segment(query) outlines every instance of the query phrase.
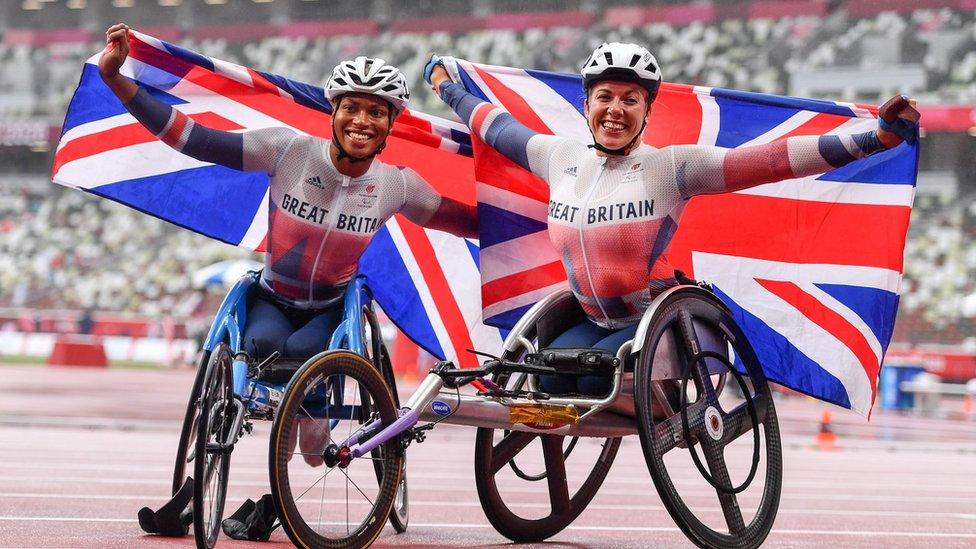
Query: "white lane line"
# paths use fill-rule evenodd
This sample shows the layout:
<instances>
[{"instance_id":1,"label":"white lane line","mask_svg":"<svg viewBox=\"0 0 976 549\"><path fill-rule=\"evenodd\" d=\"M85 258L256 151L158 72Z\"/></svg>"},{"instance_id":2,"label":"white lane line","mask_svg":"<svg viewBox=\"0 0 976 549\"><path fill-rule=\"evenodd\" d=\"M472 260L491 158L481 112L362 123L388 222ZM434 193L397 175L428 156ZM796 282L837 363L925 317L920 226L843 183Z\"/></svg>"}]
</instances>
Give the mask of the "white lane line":
<instances>
[{"instance_id":1,"label":"white lane line","mask_svg":"<svg viewBox=\"0 0 976 549\"><path fill-rule=\"evenodd\" d=\"M811 535L834 536L869 537L942 538L953 538L976 539L976 533L913 532L879 531L808 530L796 530L778 529L770 533L775 536L784 535ZM91 522L114 523L135 523L137 519L94 518L90 517L37 517L15 516L0 516L0 521L51 522ZM568 531L657 532L680 533L680 529L676 527L652 527L575 526L571 525L564 530ZM412 522L411 526L423 528L484 529L492 529L491 524L451 523L418 523Z\"/></svg>"},{"instance_id":2,"label":"white lane line","mask_svg":"<svg viewBox=\"0 0 976 549\"><path fill-rule=\"evenodd\" d=\"M820 515L888 517L944 518L976 521L976 514L947 512L903 511L862 510L805 509L781 509L777 513L781 515ZM102 495L54 494L36 493L0 492L0 498L17 499L92 500L147 501L167 501L168 497L153 495L134 495L128 494ZM587 507L588 510L659 512L665 510L664 506L590 503ZM410 505L421 507L443 507L444 500L411 500ZM509 504L515 508L550 508L550 503L533 503L527 502ZM456 500L451 502L451 506L479 508L481 504L478 500L462 501ZM722 508L697 506L696 509L703 512L721 512ZM227 496L229 502L242 502L247 498ZM344 500L330 499L328 503L342 504Z\"/></svg>"},{"instance_id":3,"label":"white lane line","mask_svg":"<svg viewBox=\"0 0 976 549\"><path fill-rule=\"evenodd\" d=\"M820 500L869 502L938 503L953 503L972 504L973 497L953 497L931 496L860 495L797 493L785 492L781 498L785 502L800 500ZM162 486L169 483L159 479L118 478L61 477L47 476L0 476L0 482L65 483L86 483L92 485L141 485ZM410 487L411 491L428 492L440 492L469 493L475 491L475 486L455 485L451 487L417 484ZM600 491L601 496L645 496L649 493L645 489L625 490L606 488ZM501 483L500 491L511 494L519 493L530 494L539 494L539 489L516 487L508 483ZM251 487L268 487L267 481L255 481L235 480L231 486L236 488ZM714 493L707 490L685 490L682 494L685 498L702 497L714 497ZM761 493L740 495L740 499L747 501L760 498ZM422 478L411 474L409 478Z\"/></svg>"}]
</instances>

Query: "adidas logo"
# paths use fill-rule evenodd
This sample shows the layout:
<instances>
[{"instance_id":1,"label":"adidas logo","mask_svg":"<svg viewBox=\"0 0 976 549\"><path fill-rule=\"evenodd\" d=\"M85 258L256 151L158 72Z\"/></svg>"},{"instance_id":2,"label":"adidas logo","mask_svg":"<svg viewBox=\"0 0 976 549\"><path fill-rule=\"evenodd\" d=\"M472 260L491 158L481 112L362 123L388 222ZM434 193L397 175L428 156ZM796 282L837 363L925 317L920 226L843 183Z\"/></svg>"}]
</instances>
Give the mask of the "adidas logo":
<instances>
[{"instance_id":1,"label":"adidas logo","mask_svg":"<svg viewBox=\"0 0 976 549\"><path fill-rule=\"evenodd\" d=\"M564 170L564 173L572 176L575 177L577 176L577 168L576 166L572 166Z\"/></svg>"},{"instance_id":2,"label":"adidas logo","mask_svg":"<svg viewBox=\"0 0 976 549\"><path fill-rule=\"evenodd\" d=\"M319 188L324 189L324 186L319 176L315 176L306 178L305 183Z\"/></svg>"}]
</instances>

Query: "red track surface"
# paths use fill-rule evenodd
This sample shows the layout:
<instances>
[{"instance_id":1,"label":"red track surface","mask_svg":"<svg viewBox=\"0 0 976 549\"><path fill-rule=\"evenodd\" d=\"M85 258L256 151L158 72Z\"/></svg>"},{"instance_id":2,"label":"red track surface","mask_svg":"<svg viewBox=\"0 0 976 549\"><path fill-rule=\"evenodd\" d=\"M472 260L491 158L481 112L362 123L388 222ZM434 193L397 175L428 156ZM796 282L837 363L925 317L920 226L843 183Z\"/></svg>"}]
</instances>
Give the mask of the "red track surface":
<instances>
[{"instance_id":1,"label":"red track surface","mask_svg":"<svg viewBox=\"0 0 976 549\"><path fill-rule=\"evenodd\" d=\"M0 407L0 547L193 547L193 538L171 539L143 535L134 517L143 505L158 507L167 499L178 430L193 374L189 371L144 371L0 366L4 389ZM779 513L766 547L976 547L976 420L928 419L877 411L870 422L835 408L833 428L839 436L838 451L818 451L814 443L822 405L806 398L794 398L777 401L784 444L784 488ZM389 525L374 546L502 546L510 544L487 524L475 490L472 461L474 429L442 425L433 431L426 442L409 448L411 522L407 534L395 535ZM626 438L607 480L595 500L575 523L547 543L546 547L658 547L691 546L662 506L645 466L637 437ZM233 512L243 499L267 492L267 423L259 423L254 435L244 439L233 452L228 507ZM519 506L532 509L544 500L542 488L514 493ZM220 547L265 547L290 545L279 529L268 546L221 539ZM698 476L689 458L673 476Z\"/></svg>"}]
</instances>

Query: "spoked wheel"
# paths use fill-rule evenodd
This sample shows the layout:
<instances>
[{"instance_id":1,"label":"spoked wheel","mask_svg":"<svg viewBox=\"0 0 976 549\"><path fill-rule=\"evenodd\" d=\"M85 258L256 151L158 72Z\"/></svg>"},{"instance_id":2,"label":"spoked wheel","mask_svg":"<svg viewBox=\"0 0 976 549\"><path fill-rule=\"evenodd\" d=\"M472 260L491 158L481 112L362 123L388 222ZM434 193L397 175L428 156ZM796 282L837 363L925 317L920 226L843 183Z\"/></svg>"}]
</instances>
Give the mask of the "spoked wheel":
<instances>
[{"instance_id":1,"label":"spoked wheel","mask_svg":"<svg viewBox=\"0 0 976 549\"><path fill-rule=\"evenodd\" d=\"M652 479L665 507L685 534L698 546L712 548L758 548L770 531L778 509L782 483L782 450L774 405L767 380L751 346L724 307L708 294L689 291L674 293L659 309L648 331L635 374L635 400L640 438Z\"/></svg>"},{"instance_id":2,"label":"spoked wheel","mask_svg":"<svg viewBox=\"0 0 976 549\"><path fill-rule=\"evenodd\" d=\"M209 361L212 352L205 351L202 357L191 389L183 424L175 462L172 491L174 495L178 492L186 480L188 473L192 473L193 462L195 455L195 445L199 413L198 402L201 397L201 390Z\"/></svg>"},{"instance_id":3,"label":"spoked wheel","mask_svg":"<svg viewBox=\"0 0 976 549\"><path fill-rule=\"evenodd\" d=\"M288 386L272 427L270 458L271 489L284 531L296 546L320 548L358 548L367 546L380 534L393 506L403 467L402 450L396 437L382 444L379 453L350 460L346 442L366 423L379 418L385 427L397 419L393 398L381 374L365 358L348 351L327 351L312 358L294 376ZM381 478L377 483L375 461L381 461Z\"/></svg>"},{"instance_id":4,"label":"spoked wheel","mask_svg":"<svg viewBox=\"0 0 976 549\"><path fill-rule=\"evenodd\" d=\"M606 477L621 442L620 438L577 438L488 428L478 428L475 445L475 480L482 507L489 521L498 532L515 542L539 542L557 534L574 521L593 498ZM536 505L520 506L517 513L506 502L525 500L525 493L547 494L547 498ZM513 376L511 382L505 378L495 379L501 385L518 389L525 376ZM544 479L545 485L536 483Z\"/></svg>"},{"instance_id":5,"label":"spoked wheel","mask_svg":"<svg viewBox=\"0 0 976 549\"><path fill-rule=\"evenodd\" d=\"M370 331L369 357L376 369L381 373L389 388L393 398L395 409L400 410L400 403L394 374L388 351L383 343L378 323L372 310L364 306L364 312ZM389 518L391 524L397 533L402 533L406 531L409 523L409 507L405 455L403 455L403 469L401 473L398 489ZM373 451L374 465L377 481L381 483L383 471L382 446Z\"/></svg>"},{"instance_id":6,"label":"spoked wheel","mask_svg":"<svg viewBox=\"0 0 976 549\"><path fill-rule=\"evenodd\" d=\"M226 344L221 343L212 353L205 374L197 407L197 426L193 464L194 468L193 519L195 539L199 548L213 549L220 531L225 502L231 453L237 434L234 430L235 418L238 408L232 386L232 357Z\"/></svg>"}]
</instances>

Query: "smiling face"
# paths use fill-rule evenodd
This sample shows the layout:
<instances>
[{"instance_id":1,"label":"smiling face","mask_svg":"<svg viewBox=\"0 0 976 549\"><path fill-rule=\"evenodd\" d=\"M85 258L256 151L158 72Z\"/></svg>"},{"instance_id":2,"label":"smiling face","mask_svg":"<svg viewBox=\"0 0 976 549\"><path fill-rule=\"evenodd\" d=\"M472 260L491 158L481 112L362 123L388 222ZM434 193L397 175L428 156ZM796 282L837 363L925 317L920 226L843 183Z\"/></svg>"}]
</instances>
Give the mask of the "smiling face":
<instances>
[{"instance_id":1,"label":"smiling face","mask_svg":"<svg viewBox=\"0 0 976 549\"><path fill-rule=\"evenodd\" d=\"M642 129L650 110L647 103L648 93L642 86L632 83L616 81L600 81L591 86L585 104L585 112L589 127L597 143L609 149L619 149L628 145Z\"/></svg>"},{"instance_id":2,"label":"smiling face","mask_svg":"<svg viewBox=\"0 0 976 549\"><path fill-rule=\"evenodd\" d=\"M366 157L374 154L383 143L390 132L392 122L389 102L374 95L359 93L349 93L340 97L338 106L333 115L334 139L338 140L344 150L353 157Z\"/></svg>"}]
</instances>

